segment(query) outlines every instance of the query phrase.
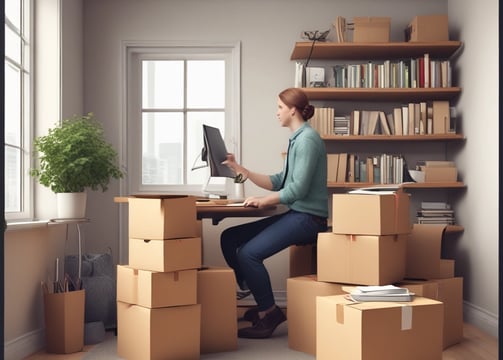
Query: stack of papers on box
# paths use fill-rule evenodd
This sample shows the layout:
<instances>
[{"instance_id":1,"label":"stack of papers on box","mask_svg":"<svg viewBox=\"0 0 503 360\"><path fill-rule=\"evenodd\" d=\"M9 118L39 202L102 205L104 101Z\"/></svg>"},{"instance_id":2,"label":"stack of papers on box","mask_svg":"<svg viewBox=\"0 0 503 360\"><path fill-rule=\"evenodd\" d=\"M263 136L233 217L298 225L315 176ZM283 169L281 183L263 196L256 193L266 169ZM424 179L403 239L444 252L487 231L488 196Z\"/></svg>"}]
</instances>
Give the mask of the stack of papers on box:
<instances>
[{"instance_id":1,"label":"stack of papers on box","mask_svg":"<svg viewBox=\"0 0 503 360\"><path fill-rule=\"evenodd\" d=\"M395 301L399 302L406 301L412 301L415 294L410 292L407 288L403 288L397 287L393 285L386 285L384 286L358 286L351 291L350 296L354 301L362 302L369 301Z\"/></svg>"}]
</instances>

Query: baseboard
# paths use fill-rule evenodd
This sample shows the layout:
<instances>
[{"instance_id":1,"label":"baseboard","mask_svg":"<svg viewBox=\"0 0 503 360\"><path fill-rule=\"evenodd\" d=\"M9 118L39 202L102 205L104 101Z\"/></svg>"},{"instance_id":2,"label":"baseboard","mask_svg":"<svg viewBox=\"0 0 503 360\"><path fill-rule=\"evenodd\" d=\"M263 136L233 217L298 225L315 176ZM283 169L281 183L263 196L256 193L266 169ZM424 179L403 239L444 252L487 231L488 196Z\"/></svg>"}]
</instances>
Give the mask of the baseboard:
<instances>
[{"instance_id":1,"label":"baseboard","mask_svg":"<svg viewBox=\"0 0 503 360\"><path fill-rule=\"evenodd\" d=\"M4 360L17 360L22 359L39 351L44 348L45 344L45 333L43 329L39 329L25 334L13 340L9 341L4 344Z\"/></svg>"},{"instance_id":2,"label":"baseboard","mask_svg":"<svg viewBox=\"0 0 503 360\"><path fill-rule=\"evenodd\" d=\"M498 338L498 331L499 333L498 325L499 321L498 319L498 315L489 312L477 306L466 301L464 301L463 308L463 316L464 322L468 323L496 338Z\"/></svg>"}]
</instances>

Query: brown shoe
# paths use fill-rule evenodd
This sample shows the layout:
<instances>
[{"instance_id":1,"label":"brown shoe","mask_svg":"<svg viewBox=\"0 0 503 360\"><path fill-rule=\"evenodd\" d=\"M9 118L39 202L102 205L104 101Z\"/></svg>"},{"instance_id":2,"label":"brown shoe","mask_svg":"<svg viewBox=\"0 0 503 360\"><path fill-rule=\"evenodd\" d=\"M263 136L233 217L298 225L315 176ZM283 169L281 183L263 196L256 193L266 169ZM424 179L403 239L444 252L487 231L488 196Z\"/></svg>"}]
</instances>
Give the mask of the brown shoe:
<instances>
[{"instance_id":1,"label":"brown shoe","mask_svg":"<svg viewBox=\"0 0 503 360\"><path fill-rule=\"evenodd\" d=\"M264 318L260 319L251 327L243 328L238 330L238 337L243 338L252 338L257 339L262 338L266 338L270 337L278 325L287 320L283 312L280 308L276 306L274 310L266 314Z\"/></svg>"},{"instance_id":2,"label":"brown shoe","mask_svg":"<svg viewBox=\"0 0 503 360\"><path fill-rule=\"evenodd\" d=\"M249 309L243 314L243 315L242 319L246 321L251 322L253 326L254 325L258 322L259 318L258 311L259 313L258 307L253 307Z\"/></svg>"}]
</instances>

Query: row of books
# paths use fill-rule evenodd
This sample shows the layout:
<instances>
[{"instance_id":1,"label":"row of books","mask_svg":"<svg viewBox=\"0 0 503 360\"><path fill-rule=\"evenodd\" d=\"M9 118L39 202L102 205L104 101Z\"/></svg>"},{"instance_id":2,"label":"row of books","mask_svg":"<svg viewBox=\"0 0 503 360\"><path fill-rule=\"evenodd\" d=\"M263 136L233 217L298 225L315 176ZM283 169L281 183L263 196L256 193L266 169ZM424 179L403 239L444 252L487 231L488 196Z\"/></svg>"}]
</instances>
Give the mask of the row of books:
<instances>
[{"instance_id":1,"label":"row of books","mask_svg":"<svg viewBox=\"0 0 503 360\"><path fill-rule=\"evenodd\" d=\"M370 62L355 64L342 64L333 66L333 75L334 77L333 86L339 88L447 88L452 86L452 72L449 60L432 60L427 53L422 57L396 61L384 60L382 63Z\"/></svg>"},{"instance_id":2,"label":"row of books","mask_svg":"<svg viewBox=\"0 0 503 360\"><path fill-rule=\"evenodd\" d=\"M454 225L455 221L454 210L452 210L450 204L443 202L422 202L420 210L417 213L417 224L437 224Z\"/></svg>"},{"instance_id":3,"label":"row of books","mask_svg":"<svg viewBox=\"0 0 503 360\"><path fill-rule=\"evenodd\" d=\"M367 156L351 153L338 153L334 154L327 154L327 182L332 183L351 183L355 182L381 184L399 184L404 182L404 170L406 167L404 158L400 155L383 154Z\"/></svg>"},{"instance_id":4,"label":"row of books","mask_svg":"<svg viewBox=\"0 0 503 360\"><path fill-rule=\"evenodd\" d=\"M456 133L455 114L455 109L449 106L449 101L438 100L430 103L424 102L403 104L399 107L395 107L392 112L386 113L380 110L354 110L348 115L335 116L335 111L333 108L317 107L313 116L310 120L311 126L323 136L330 135L416 135Z\"/></svg>"}]
</instances>

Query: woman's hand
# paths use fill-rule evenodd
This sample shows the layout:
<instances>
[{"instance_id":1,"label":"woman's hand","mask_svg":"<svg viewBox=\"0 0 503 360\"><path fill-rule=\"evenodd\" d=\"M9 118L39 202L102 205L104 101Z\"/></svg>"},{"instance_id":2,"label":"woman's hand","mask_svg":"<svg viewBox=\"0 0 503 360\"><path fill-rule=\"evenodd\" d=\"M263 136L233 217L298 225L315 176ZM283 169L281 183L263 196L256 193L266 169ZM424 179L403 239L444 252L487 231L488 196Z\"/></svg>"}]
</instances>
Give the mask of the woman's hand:
<instances>
[{"instance_id":1,"label":"woman's hand","mask_svg":"<svg viewBox=\"0 0 503 360\"><path fill-rule=\"evenodd\" d=\"M236 162L234 154L230 153L229 152L226 156L226 160L223 161L222 164L227 165L230 169L234 171L235 175L239 174L243 174L243 178L246 179L248 175L248 171L243 167Z\"/></svg>"}]
</instances>

